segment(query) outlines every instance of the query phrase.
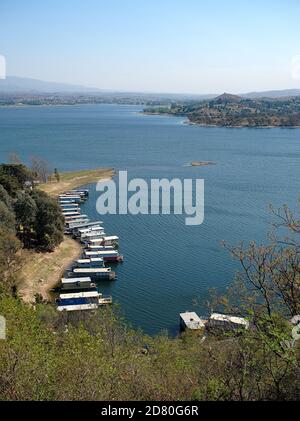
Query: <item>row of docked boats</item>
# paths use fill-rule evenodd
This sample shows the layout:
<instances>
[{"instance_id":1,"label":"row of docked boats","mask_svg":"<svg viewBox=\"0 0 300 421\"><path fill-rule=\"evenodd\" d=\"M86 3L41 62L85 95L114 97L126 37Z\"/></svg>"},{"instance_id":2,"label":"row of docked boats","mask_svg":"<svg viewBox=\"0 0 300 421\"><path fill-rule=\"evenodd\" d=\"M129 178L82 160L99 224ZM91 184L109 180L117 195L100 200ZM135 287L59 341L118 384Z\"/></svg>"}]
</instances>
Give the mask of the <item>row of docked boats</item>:
<instances>
[{"instance_id":1,"label":"row of docked boats","mask_svg":"<svg viewBox=\"0 0 300 421\"><path fill-rule=\"evenodd\" d=\"M62 279L57 304L59 311L73 311L92 310L104 305L112 304L112 297L103 296L97 289L97 283L101 281L112 281L116 280L116 274L111 268L106 266L107 263L116 263L123 262L123 257L119 252L119 238L116 236L110 236L106 235L101 221L90 221L87 215L81 213L80 205L88 199L89 195L88 190L71 190L59 196L59 203L65 219L65 233L77 240L83 245L83 252L81 257L75 261L66 273L65 278Z\"/></svg>"},{"instance_id":2,"label":"row of docked boats","mask_svg":"<svg viewBox=\"0 0 300 421\"><path fill-rule=\"evenodd\" d=\"M112 304L112 297L107 296L103 296L100 292L98 292L96 284L92 283L90 276L85 278L63 278L61 281L61 289L57 303L59 311L73 311L94 310L101 306Z\"/></svg>"}]
</instances>

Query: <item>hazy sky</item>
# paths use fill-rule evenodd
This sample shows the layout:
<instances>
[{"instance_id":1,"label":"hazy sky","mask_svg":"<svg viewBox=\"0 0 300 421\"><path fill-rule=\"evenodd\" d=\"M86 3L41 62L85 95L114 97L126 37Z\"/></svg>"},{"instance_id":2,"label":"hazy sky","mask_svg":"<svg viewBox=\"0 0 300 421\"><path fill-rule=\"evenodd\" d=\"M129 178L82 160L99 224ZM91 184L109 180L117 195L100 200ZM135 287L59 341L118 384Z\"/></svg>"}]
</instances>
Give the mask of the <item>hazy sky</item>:
<instances>
[{"instance_id":1,"label":"hazy sky","mask_svg":"<svg viewBox=\"0 0 300 421\"><path fill-rule=\"evenodd\" d=\"M300 0L292 0L145 0L0 0L0 53L6 57L8 74L52 81L72 83L105 89L162 92L202 93L235 92L289 88L300 88L300 72L295 72L292 78L292 58L300 55Z\"/></svg>"}]
</instances>

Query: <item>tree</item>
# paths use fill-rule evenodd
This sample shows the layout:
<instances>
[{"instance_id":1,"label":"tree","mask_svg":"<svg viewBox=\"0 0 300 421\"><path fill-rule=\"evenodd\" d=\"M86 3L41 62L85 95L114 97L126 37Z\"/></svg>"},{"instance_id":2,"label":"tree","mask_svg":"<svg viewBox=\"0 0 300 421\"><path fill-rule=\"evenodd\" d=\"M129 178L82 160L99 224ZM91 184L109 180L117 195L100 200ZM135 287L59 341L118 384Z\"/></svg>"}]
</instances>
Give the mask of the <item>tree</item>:
<instances>
[{"instance_id":1,"label":"tree","mask_svg":"<svg viewBox=\"0 0 300 421\"><path fill-rule=\"evenodd\" d=\"M61 181L60 180L60 175L56 167L54 170L54 175L57 182Z\"/></svg>"},{"instance_id":2,"label":"tree","mask_svg":"<svg viewBox=\"0 0 300 421\"><path fill-rule=\"evenodd\" d=\"M16 222L15 220L15 216L12 210L8 208L4 202L0 200L0 227L11 232L15 232L15 226Z\"/></svg>"},{"instance_id":3,"label":"tree","mask_svg":"<svg viewBox=\"0 0 300 421\"><path fill-rule=\"evenodd\" d=\"M235 385L239 385L237 399L298 399L300 395L300 384L298 374L300 368L299 361L299 349L298 344L292 342L292 326L289 321L291 317L300 314L300 244L297 237L300 232L300 222L288 208L284 208L277 210L271 209L277 220L274 225L275 230L270 235L271 243L265 246L252 242L247 247L242 243L236 247L226 246L234 257L240 262L241 270L237 275L235 282L225 296L217 298L212 307L228 314L243 315L248 318L251 328L243 332L239 338L233 341L229 352L235 351L235 357L230 364L230 375L225 379L227 391L230 387L236 390L229 379L234 379ZM281 234L282 228L285 233L283 238Z\"/></svg>"},{"instance_id":4,"label":"tree","mask_svg":"<svg viewBox=\"0 0 300 421\"><path fill-rule=\"evenodd\" d=\"M244 293L239 289L241 295L240 299L245 300L247 306L251 300L251 310L258 314L265 314L270 317L279 313L287 317L291 317L300 313L300 244L296 236L300 233L300 222L290 210L286 206L281 209L275 210L271 208L273 214L276 218L274 225L275 231L270 234L271 242L268 246L260 246L253 242L246 248L243 243L236 247L227 247L233 256L240 262L242 270L237 277L237 282L243 287ZM285 237L281 238L280 233L283 228L286 232Z\"/></svg>"},{"instance_id":5,"label":"tree","mask_svg":"<svg viewBox=\"0 0 300 421\"><path fill-rule=\"evenodd\" d=\"M17 179L13 176L9 176L5 174L5 173L1 171L1 166L0 168L0 185L8 192L9 196L14 197L16 191L20 190L20 184L19 184Z\"/></svg>"},{"instance_id":6,"label":"tree","mask_svg":"<svg viewBox=\"0 0 300 421\"><path fill-rule=\"evenodd\" d=\"M31 157L30 159L31 165L31 169L32 171L41 182L45 183L47 182L50 171L49 167L49 163L44 159L37 157Z\"/></svg>"},{"instance_id":7,"label":"tree","mask_svg":"<svg viewBox=\"0 0 300 421\"><path fill-rule=\"evenodd\" d=\"M0 183L6 190L10 196L14 197L17 191L23 189L26 181L33 181L33 175L31 171L25 166L21 164L0 164Z\"/></svg>"},{"instance_id":8,"label":"tree","mask_svg":"<svg viewBox=\"0 0 300 421\"><path fill-rule=\"evenodd\" d=\"M0 201L2 201L12 212L13 210L13 201L9 194L8 193L2 185L0 183Z\"/></svg>"},{"instance_id":9,"label":"tree","mask_svg":"<svg viewBox=\"0 0 300 421\"><path fill-rule=\"evenodd\" d=\"M14 234L0 227L0 274L1 272L0 284L2 288L6 293L16 295L16 287L18 282L18 278L17 274L22 266L21 263L21 259L19 255L19 251L21 250L21 244Z\"/></svg>"},{"instance_id":10,"label":"tree","mask_svg":"<svg viewBox=\"0 0 300 421\"><path fill-rule=\"evenodd\" d=\"M16 219L18 235L24 244L25 247L29 247L31 245L32 241L35 236L35 225L37 210L37 206L35 202L29 193L18 192L16 200L14 204L14 208Z\"/></svg>"},{"instance_id":11,"label":"tree","mask_svg":"<svg viewBox=\"0 0 300 421\"><path fill-rule=\"evenodd\" d=\"M48 195L41 191L35 191L32 193L32 197L36 204L37 208L35 224L35 229L36 235L37 245L41 250L48 251L53 251L56 246L60 244L63 239L64 227L64 219L60 208L57 202L49 197Z\"/></svg>"}]
</instances>

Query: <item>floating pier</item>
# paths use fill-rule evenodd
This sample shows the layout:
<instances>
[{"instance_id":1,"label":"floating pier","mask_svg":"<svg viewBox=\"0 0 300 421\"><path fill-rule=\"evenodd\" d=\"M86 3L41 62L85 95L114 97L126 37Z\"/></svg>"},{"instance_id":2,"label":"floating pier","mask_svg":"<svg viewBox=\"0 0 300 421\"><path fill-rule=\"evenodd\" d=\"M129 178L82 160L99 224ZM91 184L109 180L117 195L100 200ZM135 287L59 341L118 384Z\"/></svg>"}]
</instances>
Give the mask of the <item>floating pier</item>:
<instances>
[{"instance_id":1,"label":"floating pier","mask_svg":"<svg viewBox=\"0 0 300 421\"><path fill-rule=\"evenodd\" d=\"M180 329L184 331L187 330L205 330L206 332L217 333L221 331L236 331L249 328L249 322L245 318L236 316L217 313L212 313L208 320L204 319L200 317L194 312L186 312L180 314Z\"/></svg>"},{"instance_id":2,"label":"floating pier","mask_svg":"<svg viewBox=\"0 0 300 421\"><path fill-rule=\"evenodd\" d=\"M245 318L217 313L213 313L210 317L207 324L207 328L210 330L215 329L229 330L248 329L249 327L249 323Z\"/></svg>"},{"instance_id":3,"label":"floating pier","mask_svg":"<svg viewBox=\"0 0 300 421\"><path fill-rule=\"evenodd\" d=\"M206 321L201 318L194 312L186 312L180 314L180 326L181 330L201 330L205 329Z\"/></svg>"}]
</instances>

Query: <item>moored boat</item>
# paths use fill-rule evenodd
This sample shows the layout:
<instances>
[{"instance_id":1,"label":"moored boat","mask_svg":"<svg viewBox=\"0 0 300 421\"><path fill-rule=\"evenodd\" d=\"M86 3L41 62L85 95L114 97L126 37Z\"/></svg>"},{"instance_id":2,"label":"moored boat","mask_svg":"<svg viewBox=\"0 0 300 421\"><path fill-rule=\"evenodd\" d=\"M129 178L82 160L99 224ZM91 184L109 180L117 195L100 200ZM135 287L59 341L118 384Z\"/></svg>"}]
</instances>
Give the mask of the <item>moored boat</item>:
<instances>
[{"instance_id":1,"label":"moored boat","mask_svg":"<svg viewBox=\"0 0 300 421\"><path fill-rule=\"evenodd\" d=\"M65 204L60 204L60 207L63 209L61 210L76 209L80 209L79 205L75 203L67 203Z\"/></svg>"},{"instance_id":2,"label":"moored boat","mask_svg":"<svg viewBox=\"0 0 300 421\"><path fill-rule=\"evenodd\" d=\"M104 222L100 221L93 221L95 222L90 221L86 223L82 223L74 224L74 226L72 229L72 234L75 236L77 236L80 229L88 229L92 227L99 227Z\"/></svg>"},{"instance_id":3,"label":"moored boat","mask_svg":"<svg viewBox=\"0 0 300 421\"><path fill-rule=\"evenodd\" d=\"M93 258L98 257L102 258L104 262L116 263L124 261L124 257L117 251L112 249L113 250L100 250L96 251L86 250L84 252L85 257L88 258Z\"/></svg>"},{"instance_id":4,"label":"moored boat","mask_svg":"<svg viewBox=\"0 0 300 421\"><path fill-rule=\"evenodd\" d=\"M70 272L70 276L75 277L79 276L77 277L89 276L92 280L99 281L113 281L117 278L115 272L111 271L111 268L105 268L101 267L99 268L74 268L72 272Z\"/></svg>"},{"instance_id":5,"label":"moored boat","mask_svg":"<svg viewBox=\"0 0 300 421\"><path fill-rule=\"evenodd\" d=\"M109 305L113 303L113 300L111 296L102 296L100 297L99 298L99 306Z\"/></svg>"},{"instance_id":6,"label":"moored boat","mask_svg":"<svg viewBox=\"0 0 300 421\"><path fill-rule=\"evenodd\" d=\"M61 281L61 289L63 290L70 289L74 290L75 289L86 289L93 288L96 286L92 282L91 278L86 276L87 277L81 277L71 278L73 277L67 278L62 278Z\"/></svg>"},{"instance_id":7,"label":"moored boat","mask_svg":"<svg viewBox=\"0 0 300 421\"><path fill-rule=\"evenodd\" d=\"M106 236L104 237L102 239L102 237L94 239L92 239L87 242L87 246L89 247L92 246L117 246L119 241L119 237L115 236Z\"/></svg>"},{"instance_id":8,"label":"moored boat","mask_svg":"<svg viewBox=\"0 0 300 421\"><path fill-rule=\"evenodd\" d=\"M71 218L80 215L80 209L76 210L77 209L73 210L68 210L62 211L63 216L64 214L65 219Z\"/></svg>"},{"instance_id":9,"label":"moored boat","mask_svg":"<svg viewBox=\"0 0 300 421\"><path fill-rule=\"evenodd\" d=\"M72 311L80 311L97 310L99 306L99 302L97 303L87 303L79 304L78 302L73 304L67 303L58 303L57 310L62 312L63 311L71 312Z\"/></svg>"},{"instance_id":10,"label":"moored boat","mask_svg":"<svg viewBox=\"0 0 300 421\"><path fill-rule=\"evenodd\" d=\"M104 267L104 262L103 258L99 257L89 258L85 258L76 260L74 264L74 267L81 268L91 268Z\"/></svg>"},{"instance_id":11,"label":"moored boat","mask_svg":"<svg viewBox=\"0 0 300 421\"><path fill-rule=\"evenodd\" d=\"M65 218L66 222L70 223L74 222L73 223L79 220L79 221L83 219L87 219L87 215L85 214L84 214L77 213L73 215L69 215L65 216Z\"/></svg>"}]
</instances>

